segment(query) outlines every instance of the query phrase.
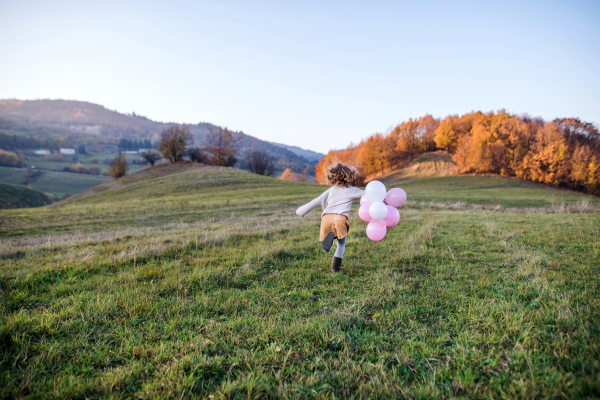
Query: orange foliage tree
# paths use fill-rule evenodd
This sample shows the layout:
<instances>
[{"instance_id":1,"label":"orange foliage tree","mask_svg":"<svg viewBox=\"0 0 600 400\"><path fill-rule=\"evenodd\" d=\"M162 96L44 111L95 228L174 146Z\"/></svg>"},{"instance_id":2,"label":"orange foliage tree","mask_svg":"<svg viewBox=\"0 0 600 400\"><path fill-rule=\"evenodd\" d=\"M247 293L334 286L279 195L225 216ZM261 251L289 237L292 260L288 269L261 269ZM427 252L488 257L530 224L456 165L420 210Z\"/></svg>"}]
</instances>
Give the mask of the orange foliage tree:
<instances>
[{"instance_id":1,"label":"orange foliage tree","mask_svg":"<svg viewBox=\"0 0 600 400\"><path fill-rule=\"evenodd\" d=\"M293 173L290 168L286 168L282 174L279 178L279 179L286 180L294 181L295 179L295 177Z\"/></svg>"},{"instance_id":2,"label":"orange foliage tree","mask_svg":"<svg viewBox=\"0 0 600 400\"><path fill-rule=\"evenodd\" d=\"M331 151L316 165L316 178L321 183L326 183L326 170L328 166L338 161L357 167L362 181L369 179L395 168L409 161L416 155L439 149L448 151L458 165L462 167L462 172L500 174L544 183L560 187L567 187L600 195L600 135L595 125L572 118L564 118L548 122L525 115L518 116L510 114L503 109L496 112L471 112L461 116L455 115L447 116L441 121L429 115L416 119L411 119L398 125L388 135L374 134L357 145L338 151Z\"/></svg>"}]
</instances>

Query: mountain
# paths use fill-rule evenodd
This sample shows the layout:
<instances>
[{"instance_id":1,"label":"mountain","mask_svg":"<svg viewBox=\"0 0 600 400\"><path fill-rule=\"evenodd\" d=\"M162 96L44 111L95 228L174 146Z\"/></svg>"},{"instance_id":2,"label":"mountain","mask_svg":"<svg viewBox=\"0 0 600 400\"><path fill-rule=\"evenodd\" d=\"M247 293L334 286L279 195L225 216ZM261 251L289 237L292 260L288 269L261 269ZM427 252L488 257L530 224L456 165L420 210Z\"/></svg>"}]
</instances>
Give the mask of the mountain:
<instances>
[{"instance_id":1,"label":"mountain","mask_svg":"<svg viewBox=\"0 0 600 400\"><path fill-rule=\"evenodd\" d=\"M294 146L283 144L282 143L270 142L279 146L287 149L296 154L305 158L310 161L318 162L322 158L325 156L324 154Z\"/></svg>"},{"instance_id":2,"label":"mountain","mask_svg":"<svg viewBox=\"0 0 600 400\"><path fill-rule=\"evenodd\" d=\"M162 131L173 123L156 122L135 113L123 114L93 103L67 100L0 100L0 117L14 125L20 125L27 135L34 138L51 135L56 138L56 132L64 132L63 137L74 133L82 135L76 140L71 140L71 146L89 142L95 136L97 141L102 143L105 149L109 149L116 144L116 139L124 138L139 140L147 139L153 142L158 142ZM264 141L240 131L231 133L241 136L240 151L237 157L241 160L246 152L254 148L259 148L268 152L273 159L277 170L290 168L297 173L307 169L310 174L314 173L315 160L306 158L302 155L283 146ZM198 147L208 143L209 128L216 126L206 122L195 124L185 124L190 130ZM2 129L0 123L0 133L24 134L16 132L20 129Z\"/></svg>"}]
</instances>

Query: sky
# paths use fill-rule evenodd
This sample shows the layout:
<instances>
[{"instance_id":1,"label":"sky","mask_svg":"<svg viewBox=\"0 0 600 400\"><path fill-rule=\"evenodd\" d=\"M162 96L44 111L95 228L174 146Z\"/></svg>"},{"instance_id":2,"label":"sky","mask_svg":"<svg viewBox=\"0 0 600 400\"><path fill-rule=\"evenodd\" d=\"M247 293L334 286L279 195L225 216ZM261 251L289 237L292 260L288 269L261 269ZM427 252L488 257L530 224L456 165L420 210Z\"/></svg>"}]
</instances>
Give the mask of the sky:
<instances>
[{"instance_id":1,"label":"sky","mask_svg":"<svg viewBox=\"0 0 600 400\"><path fill-rule=\"evenodd\" d=\"M264 139L322 152L344 148L375 133L385 133L403 121L429 114L439 117L478 110L489 111L503 109L515 114L525 113L549 120L560 117L577 117L596 124L600 123L600 1L352 1L232 1L122 1L0 0L0 99L65 99L87 101L124 113L134 112L160 122L192 123L209 122Z\"/></svg>"}]
</instances>

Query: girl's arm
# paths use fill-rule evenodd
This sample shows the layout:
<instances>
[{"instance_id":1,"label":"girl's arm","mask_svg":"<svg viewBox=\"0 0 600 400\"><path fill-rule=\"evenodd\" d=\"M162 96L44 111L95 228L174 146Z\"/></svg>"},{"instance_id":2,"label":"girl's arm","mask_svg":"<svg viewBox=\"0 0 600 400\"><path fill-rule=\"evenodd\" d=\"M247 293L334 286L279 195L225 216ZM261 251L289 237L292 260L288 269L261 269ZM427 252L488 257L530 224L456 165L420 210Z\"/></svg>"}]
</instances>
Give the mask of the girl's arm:
<instances>
[{"instance_id":1,"label":"girl's arm","mask_svg":"<svg viewBox=\"0 0 600 400\"><path fill-rule=\"evenodd\" d=\"M354 187L353 186L354 191L353 189L352 196L353 200L359 199L364 195L365 191L361 189Z\"/></svg>"},{"instance_id":2,"label":"girl's arm","mask_svg":"<svg viewBox=\"0 0 600 400\"><path fill-rule=\"evenodd\" d=\"M296 210L296 214L301 217L302 217L315 208L322 205L321 199L322 195L308 203L300 207Z\"/></svg>"}]
</instances>

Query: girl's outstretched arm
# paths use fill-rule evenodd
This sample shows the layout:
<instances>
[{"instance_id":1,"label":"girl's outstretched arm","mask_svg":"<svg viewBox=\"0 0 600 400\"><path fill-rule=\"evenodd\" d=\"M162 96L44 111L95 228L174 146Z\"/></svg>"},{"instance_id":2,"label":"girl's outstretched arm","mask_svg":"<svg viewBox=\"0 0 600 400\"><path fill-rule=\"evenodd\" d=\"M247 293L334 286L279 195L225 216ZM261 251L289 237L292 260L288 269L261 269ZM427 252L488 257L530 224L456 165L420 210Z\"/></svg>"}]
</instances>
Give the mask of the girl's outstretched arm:
<instances>
[{"instance_id":1,"label":"girl's outstretched arm","mask_svg":"<svg viewBox=\"0 0 600 400\"><path fill-rule=\"evenodd\" d=\"M296 214L301 217L302 217L315 208L322 206L322 199L321 199L323 195L321 195L308 203L300 207L296 210Z\"/></svg>"}]
</instances>

